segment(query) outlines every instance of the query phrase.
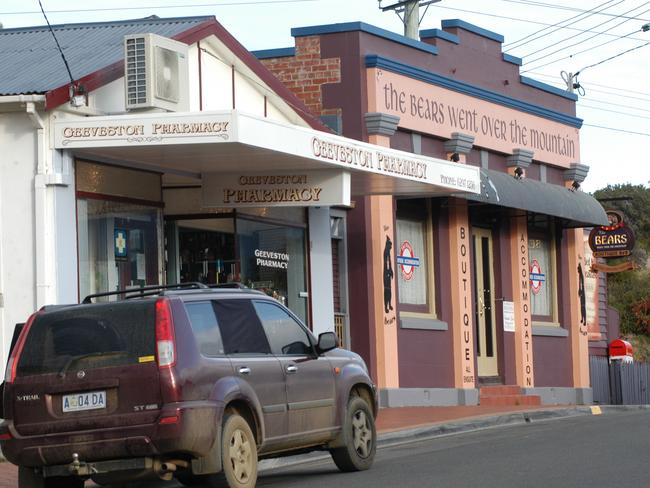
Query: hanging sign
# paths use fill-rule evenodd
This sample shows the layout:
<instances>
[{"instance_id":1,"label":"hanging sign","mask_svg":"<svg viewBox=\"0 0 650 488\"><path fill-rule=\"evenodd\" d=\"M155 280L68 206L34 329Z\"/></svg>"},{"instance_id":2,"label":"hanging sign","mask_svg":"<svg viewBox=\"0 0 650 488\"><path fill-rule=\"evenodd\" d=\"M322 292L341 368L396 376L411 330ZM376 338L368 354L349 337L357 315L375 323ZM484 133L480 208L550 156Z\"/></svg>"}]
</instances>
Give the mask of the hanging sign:
<instances>
[{"instance_id":1,"label":"hanging sign","mask_svg":"<svg viewBox=\"0 0 650 488\"><path fill-rule=\"evenodd\" d=\"M632 252L635 242L635 237L631 228L625 224L622 212L611 210L606 212L610 223L606 226L602 226L593 228L589 236L589 245L593 252L593 257L620 257L629 256Z\"/></svg>"},{"instance_id":2,"label":"hanging sign","mask_svg":"<svg viewBox=\"0 0 650 488\"><path fill-rule=\"evenodd\" d=\"M350 206L350 173L338 170L318 170L312 171L236 173L202 173L203 206L224 208L237 207L309 206Z\"/></svg>"},{"instance_id":3,"label":"hanging sign","mask_svg":"<svg viewBox=\"0 0 650 488\"><path fill-rule=\"evenodd\" d=\"M409 281L413 278L415 268L419 267L419 258L415 257L413 248L409 241L404 241L400 247L400 255L397 256L397 263L400 267L401 275L404 280Z\"/></svg>"}]
</instances>

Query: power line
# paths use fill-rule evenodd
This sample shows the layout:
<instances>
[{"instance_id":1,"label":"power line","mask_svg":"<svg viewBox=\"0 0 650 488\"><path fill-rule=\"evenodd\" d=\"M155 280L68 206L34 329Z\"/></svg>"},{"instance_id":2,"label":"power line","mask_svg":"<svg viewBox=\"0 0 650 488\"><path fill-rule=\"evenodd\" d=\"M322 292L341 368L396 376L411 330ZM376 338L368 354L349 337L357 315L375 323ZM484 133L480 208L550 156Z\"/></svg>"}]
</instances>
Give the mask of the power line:
<instances>
[{"instance_id":1,"label":"power line","mask_svg":"<svg viewBox=\"0 0 650 488\"><path fill-rule=\"evenodd\" d=\"M444 9L458 12L474 14L481 16L515 21L529 24L547 26L553 26L553 24L537 21L530 19L526 19L494 14L471 10L442 6L437 4L432 7L437 8ZM590 33L595 31L588 29L581 29L573 27L565 27L566 30L575 31L583 33ZM615 37L620 37L617 35L604 32L600 32L601 35ZM644 41L646 39L635 38L629 38L633 40Z\"/></svg>"},{"instance_id":2,"label":"power line","mask_svg":"<svg viewBox=\"0 0 650 488\"><path fill-rule=\"evenodd\" d=\"M525 5L543 7L560 10L572 11L577 12L588 12L583 9L581 9L574 7L570 7L565 5L553 4L541 2L536 2L525 0L500 0L502 1L512 3L517 3ZM616 14L606 13L608 12L603 12L599 15L608 16L616 16ZM638 20L646 21L649 19L639 19Z\"/></svg>"},{"instance_id":3,"label":"power line","mask_svg":"<svg viewBox=\"0 0 650 488\"><path fill-rule=\"evenodd\" d=\"M580 70L575 74L577 74L589 68L595 67L608 61L619 57L625 54L635 50L639 49L648 45L650 45L650 41L644 44L627 50L610 57L598 62L585 67Z\"/></svg>"},{"instance_id":4,"label":"power line","mask_svg":"<svg viewBox=\"0 0 650 488\"><path fill-rule=\"evenodd\" d=\"M585 108L607 112L619 114L621 115L650 120L650 116L639 115L637 114L632 114L628 112L619 111L607 109L600 107L596 107L588 105L582 104L578 104L579 109L580 108Z\"/></svg>"},{"instance_id":5,"label":"power line","mask_svg":"<svg viewBox=\"0 0 650 488\"><path fill-rule=\"evenodd\" d=\"M586 13L593 12L591 15L595 14L594 10L612 2L614 0L607 0L607 1L588 11L580 13L550 26L545 27L534 32L524 37L510 43L505 44L504 47L511 46L514 44L520 44L517 46L511 47L503 52L509 52L510 50L518 48L524 45L551 34L568 26L577 23L573 21L571 24L561 25L582 16ZM557 27L558 28L536 37L530 38L553 27ZM613 6L620 4L624 0L621 0ZM520 42L529 39L531 39L522 43Z\"/></svg>"},{"instance_id":6,"label":"power line","mask_svg":"<svg viewBox=\"0 0 650 488\"><path fill-rule=\"evenodd\" d=\"M583 126L587 126L597 128L608 130L636 135L646 136L650 137L650 133L639 132L626 130L624 129L620 129L611 127L603 126L592 124L583 123Z\"/></svg>"},{"instance_id":7,"label":"power line","mask_svg":"<svg viewBox=\"0 0 650 488\"><path fill-rule=\"evenodd\" d=\"M555 63L562 60L569 59L577 55L597 48L615 41L623 39L629 39L629 35L630 36L640 30L635 30L628 34L619 37L591 47L571 54L570 55L555 59L543 64L534 67L529 69L538 69ZM543 59L545 56L537 59ZM527 72L530 70L526 70L522 72ZM553 54L552 52L549 56Z\"/></svg>"},{"instance_id":8,"label":"power line","mask_svg":"<svg viewBox=\"0 0 650 488\"><path fill-rule=\"evenodd\" d=\"M147 6L113 7L100 8L72 9L49 10L50 14L67 13L94 12L110 11L133 10L157 10L164 9L187 8L215 7L253 5L276 4L296 3L319 2L324 0L247 0L249 1L197 4L169 5ZM37 11L20 11L16 12L0 12L0 15L28 15L41 13Z\"/></svg>"},{"instance_id":9,"label":"power line","mask_svg":"<svg viewBox=\"0 0 650 488\"><path fill-rule=\"evenodd\" d=\"M552 52L528 61L529 64L546 58L556 53L585 42L594 38L603 33L598 31L597 33L585 39L570 45L559 48ZM520 57L524 58L541 52L575 38L581 36L582 34L571 36L554 43L553 46L547 46L541 49L531 52ZM650 2L646 2L625 12L625 15L646 5ZM613 18L593 26L595 28L600 27L617 19ZM618 24L608 29L604 32L610 31L615 28L631 20L632 19L626 19ZM650 11L650 9L646 9L643 13Z\"/></svg>"},{"instance_id":10,"label":"power line","mask_svg":"<svg viewBox=\"0 0 650 488\"><path fill-rule=\"evenodd\" d=\"M593 86L599 86L597 87L607 88L624 92L636 94L643 95L650 97L650 92L644 92L622 88L590 82L589 84ZM554 80L562 86L565 84L559 80L557 76L545 74L546 73L530 72L529 74L540 77L549 78ZM592 91L596 91L602 93L611 94L617 96L628 96L626 95L622 95L603 90L597 90L592 88Z\"/></svg>"},{"instance_id":11,"label":"power line","mask_svg":"<svg viewBox=\"0 0 650 488\"><path fill-rule=\"evenodd\" d=\"M39 5L42 13L45 19L50 32L55 42L64 64L70 79L71 85L75 85L75 81L70 69L69 65L57 38L47 16L40 0L38 0Z\"/></svg>"}]
</instances>

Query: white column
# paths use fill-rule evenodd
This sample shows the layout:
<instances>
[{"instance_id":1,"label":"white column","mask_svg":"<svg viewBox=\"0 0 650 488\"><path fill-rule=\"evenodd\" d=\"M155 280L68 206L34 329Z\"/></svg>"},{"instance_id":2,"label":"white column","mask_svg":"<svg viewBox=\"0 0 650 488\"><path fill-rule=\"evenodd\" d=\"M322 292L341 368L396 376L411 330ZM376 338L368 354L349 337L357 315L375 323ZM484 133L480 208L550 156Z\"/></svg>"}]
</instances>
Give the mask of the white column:
<instances>
[{"instance_id":1,"label":"white column","mask_svg":"<svg viewBox=\"0 0 650 488\"><path fill-rule=\"evenodd\" d=\"M329 207L310 207L308 212L309 222L309 243L310 251L309 255L311 275L310 300L311 305L312 327L313 332L317 337L321 332L334 331L333 279L330 227L330 218Z\"/></svg>"}]
</instances>

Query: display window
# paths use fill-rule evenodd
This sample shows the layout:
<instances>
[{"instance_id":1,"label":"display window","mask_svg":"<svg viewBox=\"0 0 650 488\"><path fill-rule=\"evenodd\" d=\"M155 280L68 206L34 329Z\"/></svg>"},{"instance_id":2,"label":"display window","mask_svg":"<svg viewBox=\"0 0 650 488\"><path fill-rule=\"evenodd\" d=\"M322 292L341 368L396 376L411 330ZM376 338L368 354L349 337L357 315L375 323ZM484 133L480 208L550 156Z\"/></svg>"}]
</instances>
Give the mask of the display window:
<instances>
[{"instance_id":1,"label":"display window","mask_svg":"<svg viewBox=\"0 0 650 488\"><path fill-rule=\"evenodd\" d=\"M549 221L546 218L543 222L529 223L528 236L529 274L531 313L534 321L543 322L547 325L554 325L557 321L557 280L555 235Z\"/></svg>"},{"instance_id":2,"label":"display window","mask_svg":"<svg viewBox=\"0 0 650 488\"><path fill-rule=\"evenodd\" d=\"M401 311L435 315L433 293L434 289L433 276L433 255L432 222L430 202L423 199L397 200L396 239L396 262L398 297Z\"/></svg>"},{"instance_id":3,"label":"display window","mask_svg":"<svg viewBox=\"0 0 650 488\"><path fill-rule=\"evenodd\" d=\"M160 198L160 176L155 174L77 161L77 222L79 297L82 298L89 294L136 288L148 285L160 284L162 280L161 246L162 218L162 203L143 199L138 197ZM134 198L119 195L124 188L118 184L121 179L130 181L127 185L134 188Z\"/></svg>"},{"instance_id":4,"label":"display window","mask_svg":"<svg viewBox=\"0 0 650 488\"><path fill-rule=\"evenodd\" d=\"M305 228L238 217L236 221L237 242L240 265L240 281L251 288L261 290L275 298L293 311L304 323L308 323L307 316L308 309L306 238Z\"/></svg>"}]
</instances>

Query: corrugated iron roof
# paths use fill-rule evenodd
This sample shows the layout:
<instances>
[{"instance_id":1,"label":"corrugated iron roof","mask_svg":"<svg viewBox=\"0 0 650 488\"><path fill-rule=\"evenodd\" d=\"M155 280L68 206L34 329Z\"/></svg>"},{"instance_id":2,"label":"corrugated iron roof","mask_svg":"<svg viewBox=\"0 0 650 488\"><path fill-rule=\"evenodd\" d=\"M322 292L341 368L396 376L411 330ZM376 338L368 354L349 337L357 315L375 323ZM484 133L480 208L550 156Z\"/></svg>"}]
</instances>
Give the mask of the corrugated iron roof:
<instances>
[{"instance_id":1,"label":"corrugated iron roof","mask_svg":"<svg viewBox=\"0 0 650 488\"><path fill-rule=\"evenodd\" d=\"M55 25L52 27L67 59L70 69L75 80L86 76L123 59L123 37L128 34L154 33L163 36L172 37L189 30L206 21L215 20L212 16L169 18L159 18L155 17L122 21ZM43 93L69 83L69 77L54 39L47 26L0 29L0 95L35 94Z\"/></svg>"}]
</instances>

